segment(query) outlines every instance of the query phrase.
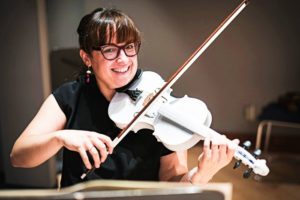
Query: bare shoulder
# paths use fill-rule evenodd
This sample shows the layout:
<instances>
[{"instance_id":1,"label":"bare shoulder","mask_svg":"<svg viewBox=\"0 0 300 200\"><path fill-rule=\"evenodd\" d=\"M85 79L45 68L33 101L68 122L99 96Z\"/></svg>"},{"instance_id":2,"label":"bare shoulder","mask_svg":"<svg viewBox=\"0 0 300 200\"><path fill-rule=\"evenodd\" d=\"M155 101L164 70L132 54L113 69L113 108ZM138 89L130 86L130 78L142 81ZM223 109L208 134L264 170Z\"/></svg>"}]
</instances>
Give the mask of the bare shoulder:
<instances>
[{"instance_id":1,"label":"bare shoulder","mask_svg":"<svg viewBox=\"0 0 300 200\"><path fill-rule=\"evenodd\" d=\"M25 128L24 134L36 134L46 132L50 132L60 130L65 126L66 121L66 117L64 113L59 106L54 96L51 93L46 99L35 116L26 129Z\"/></svg>"}]
</instances>

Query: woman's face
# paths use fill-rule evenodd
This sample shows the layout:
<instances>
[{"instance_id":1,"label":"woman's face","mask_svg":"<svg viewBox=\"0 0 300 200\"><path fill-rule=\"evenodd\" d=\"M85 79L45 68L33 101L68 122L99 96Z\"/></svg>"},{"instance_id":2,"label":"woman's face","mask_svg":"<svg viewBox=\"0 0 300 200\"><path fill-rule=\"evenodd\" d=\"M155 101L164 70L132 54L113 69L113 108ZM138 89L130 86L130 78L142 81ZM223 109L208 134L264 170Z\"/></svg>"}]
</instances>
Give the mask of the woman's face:
<instances>
[{"instance_id":1,"label":"woman's face","mask_svg":"<svg viewBox=\"0 0 300 200\"><path fill-rule=\"evenodd\" d=\"M120 50L119 56L113 60L109 60L105 59L100 51L96 51L94 50L90 59L91 63L97 82L100 87L100 89L113 90L120 87L124 86L130 82L133 78L136 73L138 64L137 59L137 55L132 57L128 57L123 50ZM116 39L113 37L112 43L118 46L124 45L126 43L116 43Z\"/></svg>"}]
</instances>

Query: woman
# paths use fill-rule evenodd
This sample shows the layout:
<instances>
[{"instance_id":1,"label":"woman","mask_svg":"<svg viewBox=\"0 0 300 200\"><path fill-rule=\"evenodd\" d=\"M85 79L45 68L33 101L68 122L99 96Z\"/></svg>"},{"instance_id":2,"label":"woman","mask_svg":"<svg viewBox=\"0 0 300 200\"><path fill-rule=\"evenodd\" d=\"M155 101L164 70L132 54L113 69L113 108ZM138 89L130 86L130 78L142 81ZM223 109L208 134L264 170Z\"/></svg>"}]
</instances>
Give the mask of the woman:
<instances>
[{"instance_id":1,"label":"woman","mask_svg":"<svg viewBox=\"0 0 300 200\"><path fill-rule=\"evenodd\" d=\"M100 8L83 17L77 30L79 37L80 55L87 68L86 74L80 77L75 81L67 83L58 88L47 98L34 118L17 140L12 150L11 157L12 165L16 167L34 167L43 163L63 148L63 154L62 187L67 186L91 179L117 179L136 180L187 181L194 183L207 183L219 170L230 162L233 156L235 147L226 143L225 136L223 141L211 141L205 139L203 153L199 158L198 165L189 172L187 166L187 152L173 152L167 149L153 137L150 130L142 130L137 133L130 133L114 148L112 141L120 131L110 119L107 113L109 103L118 88L122 88L134 81L138 70L137 56L141 42L140 33L130 18L120 11L113 9L106 9ZM97 169L82 180L81 175L93 166Z\"/></svg>"}]
</instances>

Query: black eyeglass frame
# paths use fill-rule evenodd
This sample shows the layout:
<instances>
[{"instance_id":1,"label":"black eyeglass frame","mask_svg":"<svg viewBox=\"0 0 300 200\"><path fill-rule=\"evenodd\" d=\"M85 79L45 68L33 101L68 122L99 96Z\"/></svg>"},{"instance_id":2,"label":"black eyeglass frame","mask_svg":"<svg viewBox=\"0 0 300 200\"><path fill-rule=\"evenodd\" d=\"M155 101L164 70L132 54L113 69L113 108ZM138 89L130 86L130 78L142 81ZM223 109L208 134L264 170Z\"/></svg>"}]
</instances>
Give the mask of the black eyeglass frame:
<instances>
[{"instance_id":1,"label":"black eyeglass frame","mask_svg":"<svg viewBox=\"0 0 300 200\"><path fill-rule=\"evenodd\" d=\"M122 51L123 49L123 51L127 57L132 57L138 54L140 49L141 43L142 42L130 42L120 46L112 43L109 43L102 46L97 47L93 47L93 50L98 51L100 51L103 56L106 60L114 60L119 57L121 49ZM118 48L118 50L116 56L113 58L108 59L108 58L105 57L103 50L104 47L108 47L106 46L113 46L117 48ZM133 43L134 43L135 45L135 49L136 53L133 55L127 55L127 53L125 49L125 47Z\"/></svg>"}]
</instances>

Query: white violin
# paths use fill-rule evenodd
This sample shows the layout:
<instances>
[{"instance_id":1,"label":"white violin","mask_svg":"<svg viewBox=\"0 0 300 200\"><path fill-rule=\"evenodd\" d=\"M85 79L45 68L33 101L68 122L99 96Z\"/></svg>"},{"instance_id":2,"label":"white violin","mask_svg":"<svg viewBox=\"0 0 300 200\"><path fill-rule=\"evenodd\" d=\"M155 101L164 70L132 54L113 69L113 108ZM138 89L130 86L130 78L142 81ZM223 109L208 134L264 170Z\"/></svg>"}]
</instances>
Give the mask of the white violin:
<instances>
[{"instance_id":1,"label":"white violin","mask_svg":"<svg viewBox=\"0 0 300 200\"><path fill-rule=\"evenodd\" d=\"M203 140L208 137L212 139L216 139L221 136L221 135L209 127L212 121L212 116L205 103L197 99L185 96L181 98L172 97L170 94L172 90L170 89L162 95L155 104L151 105L146 113L138 119L132 129L135 132L145 128L153 130L153 135L169 149L175 151L185 150L191 148L201 140ZM155 95L155 91L159 91L165 81L156 73L147 71L142 73L141 77L127 90L127 93L116 93L110 103L108 111L109 116L116 124L119 128L124 129L132 120L144 107L151 98ZM266 161L264 160L257 159L245 149L239 146L237 146L234 157L253 170L254 173L264 176L269 173L269 169L266 165ZM132 95L128 95L128 92L139 94L134 97ZM114 141L115 145L119 142L117 137ZM232 141L228 140L228 142L234 145Z\"/></svg>"}]
</instances>

